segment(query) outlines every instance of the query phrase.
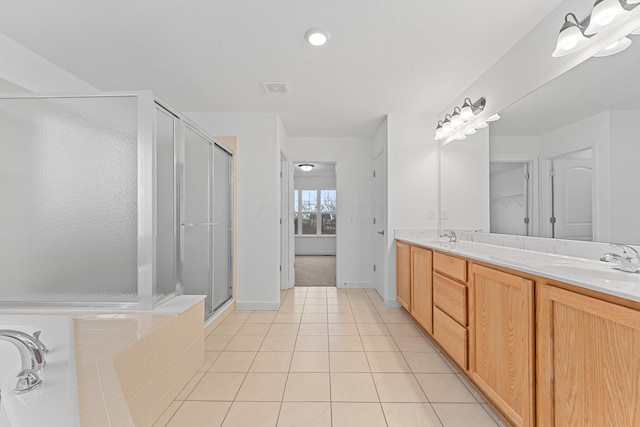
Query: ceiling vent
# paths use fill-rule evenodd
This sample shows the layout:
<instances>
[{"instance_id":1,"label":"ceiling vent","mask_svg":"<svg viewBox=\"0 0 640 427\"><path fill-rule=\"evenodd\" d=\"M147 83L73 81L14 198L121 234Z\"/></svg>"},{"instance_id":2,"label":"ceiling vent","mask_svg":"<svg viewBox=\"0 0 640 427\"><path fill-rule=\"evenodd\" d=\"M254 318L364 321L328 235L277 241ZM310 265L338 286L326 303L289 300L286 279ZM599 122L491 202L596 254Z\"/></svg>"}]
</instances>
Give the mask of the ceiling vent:
<instances>
[{"instance_id":1,"label":"ceiling vent","mask_svg":"<svg viewBox=\"0 0 640 427\"><path fill-rule=\"evenodd\" d=\"M266 82L262 82L264 89L267 94L285 94L289 93L289 90L287 82L281 81L274 81L268 82L264 81Z\"/></svg>"}]
</instances>

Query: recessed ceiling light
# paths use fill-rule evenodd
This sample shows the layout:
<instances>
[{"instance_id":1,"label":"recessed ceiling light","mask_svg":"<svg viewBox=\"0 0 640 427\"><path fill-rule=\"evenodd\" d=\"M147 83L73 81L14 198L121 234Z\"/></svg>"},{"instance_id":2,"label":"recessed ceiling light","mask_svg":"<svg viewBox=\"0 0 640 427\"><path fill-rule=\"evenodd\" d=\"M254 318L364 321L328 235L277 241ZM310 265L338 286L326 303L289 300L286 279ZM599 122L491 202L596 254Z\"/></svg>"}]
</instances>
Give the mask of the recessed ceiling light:
<instances>
[{"instance_id":1,"label":"recessed ceiling light","mask_svg":"<svg viewBox=\"0 0 640 427\"><path fill-rule=\"evenodd\" d=\"M305 32L305 38L311 45L316 46L322 46L326 44L329 39L329 34L327 31L320 28L315 27L310 29Z\"/></svg>"}]
</instances>

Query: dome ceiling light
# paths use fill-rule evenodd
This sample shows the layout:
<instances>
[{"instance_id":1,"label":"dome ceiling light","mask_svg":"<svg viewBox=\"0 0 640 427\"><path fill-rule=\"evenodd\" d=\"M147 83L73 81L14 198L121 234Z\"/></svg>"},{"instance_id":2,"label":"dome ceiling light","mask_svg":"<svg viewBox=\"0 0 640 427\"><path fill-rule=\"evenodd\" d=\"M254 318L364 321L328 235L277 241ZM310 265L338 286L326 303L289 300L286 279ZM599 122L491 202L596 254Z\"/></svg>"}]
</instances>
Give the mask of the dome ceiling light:
<instances>
[{"instance_id":1,"label":"dome ceiling light","mask_svg":"<svg viewBox=\"0 0 640 427\"><path fill-rule=\"evenodd\" d=\"M315 166L314 164L306 163L302 164L299 164L298 167L304 172L310 172Z\"/></svg>"}]
</instances>

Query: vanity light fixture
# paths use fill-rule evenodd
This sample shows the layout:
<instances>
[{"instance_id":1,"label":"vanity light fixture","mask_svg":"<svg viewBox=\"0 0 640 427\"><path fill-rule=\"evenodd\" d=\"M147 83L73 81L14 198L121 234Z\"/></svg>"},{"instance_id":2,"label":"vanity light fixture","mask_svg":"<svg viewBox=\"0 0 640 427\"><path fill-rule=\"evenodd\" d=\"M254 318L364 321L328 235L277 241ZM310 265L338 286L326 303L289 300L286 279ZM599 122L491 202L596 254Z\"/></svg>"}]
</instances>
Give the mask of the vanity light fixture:
<instances>
[{"instance_id":1,"label":"vanity light fixture","mask_svg":"<svg viewBox=\"0 0 640 427\"><path fill-rule=\"evenodd\" d=\"M467 121L481 112L482 112L486 104L486 100L483 96L474 103L471 102L470 98L465 98L463 105L461 109L460 115L463 121Z\"/></svg>"},{"instance_id":2,"label":"vanity light fixture","mask_svg":"<svg viewBox=\"0 0 640 427\"><path fill-rule=\"evenodd\" d=\"M473 103L470 98L465 98L462 107L455 106L452 114L446 114L444 120L437 123L434 140L441 140L450 137L456 139L465 139L467 135L471 135L475 133L475 129L465 124L469 120L474 118L485 109L486 102L485 98L481 97Z\"/></svg>"},{"instance_id":3,"label":"vanity light fixture","mask_svg":"<svg viewBox=\"0 0 640 427\"><path fill-rule=\"evenodd\" d=\"M480 123L476 125L475 124L475 129L482 129L487 127L488 125L489 124L485 121L484 121Z\"/></svg>"},{"instance_id":4,"label":"vanity light fixture","mask_svg":"<svg viewBox=\"0 0 640 427\"><path fill-rule=\"evenodd\" d=\"M304 172L308 172L312 170L315 166L314 164L306 163L305 164L301 164L297 166Z\"/></svg>"},{"instance_id":5,"label":"vanity light fixture","mask_svg":"<svg viewBox=\"0 0 640 427\"><path fill-rule=\"evenodd\" d=\"M487 117L486 122L491 122L499 120L500 118L499 114L495 113L497 114L494 114L488 118Z\"/></svg>"},{"instance_id":6,"label":"vanity light fixture","mask_svg":"<svg viewBox=\"0 0 640 427\"><path fill-rule=\"evenodd\" d=\"M329 39L329 33L325 30L317 27L313 27L305 32L305 40L312 45L317 47L325 45Z\"/></svg>"},{"instance_id":7,"label":"vanity light fixture","mask_svg":"<svg viewBox=\"0 0 640 427\"><path fill-rule=\"evenodd\" d=\"M568 13L565 17L565 21L558 35L555 49L552 54L553 57L561 57L578 51L589 45L592 36L604 30L611 28L627 17L632 10L640 4L640 0L596 0L590 15L581 21L572 13ZM631 40L626 37L614 41L599 52L592 56L597 57L602 57L621 52L631 44ZM640 35L640 28L628 34Z\"/></svg>"},{"instance_id":8,"label":"vanity light fixture","mask_svg":"<svg viewBox=\"0 0 640 427\"><path fill-rule=\"evenodd\" d=\"M623 7L623 3L627 4L626 0L596 0L590 18L589 23L585 31L585 35L593 35L616 23L630 11Z\"/></svg>"},{"instance_id":9,"label":"vanity light fixture","mask_svg":"<svg viewBox=\"0 0 640 427\"><path fill-rule=\"evenodd\" d=\"M455 140L463 140L467 138L467 137L464 133L462 134L461 134L455 137Z\"/></svg>"},{"instance_id":10,"label":"vanity light fixture","mask_svg":"<svg viewBox=\"0 0 640 427\"><path fill-rule=\"evenodd\" d=\"M559 57L567 55L583 48L589 41L589 37L585 36L584 31L586 27L581 24L575 14L569 12L565 17L565 22L562 27L558 36L556 48L552 54L553 57ZM572 17L574 22L572 22L568 19Z\"/></svg>"}]
</instances>

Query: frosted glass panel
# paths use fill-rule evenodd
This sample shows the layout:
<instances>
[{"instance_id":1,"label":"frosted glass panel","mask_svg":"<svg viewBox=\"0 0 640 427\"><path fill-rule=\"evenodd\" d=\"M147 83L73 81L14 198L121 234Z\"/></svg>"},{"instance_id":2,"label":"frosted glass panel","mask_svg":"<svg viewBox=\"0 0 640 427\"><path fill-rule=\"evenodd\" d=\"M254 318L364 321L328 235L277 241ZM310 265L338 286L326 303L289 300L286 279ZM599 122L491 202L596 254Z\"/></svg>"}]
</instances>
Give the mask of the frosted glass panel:
<instances>
[{"instance_id":1,"label":"frosted glass panel","mask_svg":"<svg viewBox=\"0 0 640 427\"><path fill-rule=\"evenodd\" d=\"M212 204L211 193L211 143L207 140L187 127L185 141L184 190L184 234L182 282L185 294L206 295L205 306L205 315L212 313L211 298L212 294L211 279L211 260L212 256L211 243Z\"/></svg>"},{"instance_id":2,"label":"frosted glass panel","mask_svg":"<svg viewBox=\"0 0 640 427\"><path fill-rule=\"evenodd\" d=\"M135 97L94 97L88 98L58 98L0 99L0 217L0 301L137 301L137 101Z\"/></svg>"},{"instance_id":3,"label":"frosted glass panel","mask_svg":"<svg viewBox=\"0 0 640 427\"><path fill-rule=\"evenodd\" d=\"M231 242L231 190L230 185L231 157L226 151L215 145L214 152L214 176L213 180L214 192L214 275L213 306L215 310L231 297L231 270L230 266Z\"/></svg>"},{"instance_id":4,"label":"frosted glass panel","mask_svg":"<svg viewBox=\"0 0 640 427\"><path fill-rule=\"evenodd\" d=\"M176 245L175 236L175 228L174 197L175 193L174 170L174 121L175 117L160 107L156 107L156 114L156 216L156 297L160 298L174 292L176 288L175 265L175 249Z\"/></svg>"}]
</instances>

